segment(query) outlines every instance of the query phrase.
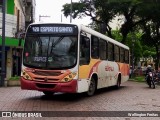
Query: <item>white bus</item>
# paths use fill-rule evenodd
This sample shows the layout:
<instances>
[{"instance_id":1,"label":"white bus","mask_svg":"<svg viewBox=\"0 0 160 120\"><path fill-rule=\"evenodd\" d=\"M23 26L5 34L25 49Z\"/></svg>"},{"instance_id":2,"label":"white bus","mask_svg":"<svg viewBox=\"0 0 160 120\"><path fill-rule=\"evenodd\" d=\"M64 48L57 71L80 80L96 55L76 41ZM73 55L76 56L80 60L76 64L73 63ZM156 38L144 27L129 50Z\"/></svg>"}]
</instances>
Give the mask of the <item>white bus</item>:
<instances>
[{"instance_id":1,"label":"white bus","mask_svg":"<svg viewBox=\"0 0 160 120\"><path fill-rule=\"evenodd\" d=\"M30 24L26 32L25 39L23 54L22 70L21 77L21 87L22 89L42 91L45 95L51 95L55 92L78 93L86 92L90 97L94 94L96 90L102 88L112 86L120 87L120 84L128 80L129 78L129 47L104 35L82 25L70 24L47 23L39 24L33 23L35 24Z\"/></svg>"}]
</instances>

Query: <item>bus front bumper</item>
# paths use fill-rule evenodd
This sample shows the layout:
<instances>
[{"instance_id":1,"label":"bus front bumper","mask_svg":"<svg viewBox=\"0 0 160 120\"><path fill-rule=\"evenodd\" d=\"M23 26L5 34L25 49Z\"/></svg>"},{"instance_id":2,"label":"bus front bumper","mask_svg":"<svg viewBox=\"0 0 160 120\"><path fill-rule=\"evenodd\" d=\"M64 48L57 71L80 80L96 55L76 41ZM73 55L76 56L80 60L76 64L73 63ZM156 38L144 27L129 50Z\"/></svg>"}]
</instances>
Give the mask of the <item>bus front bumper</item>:
<instances>
[{"instance_id":1,"label":"bus front bumper","mask_svg":"<svg viewBox=\"0 0 160 120\"><path fill-rule=\"evenodd\" d=\"M77 80L73 80L69 82L61 83L63 82L59 83L61 82L57 83L53 83L39 82L28 80L27 80L22 77L21 78L21 89L33 90L44 91L60 92L72 93L76 93L77 91Z\"/></svg>"}]
</instances>

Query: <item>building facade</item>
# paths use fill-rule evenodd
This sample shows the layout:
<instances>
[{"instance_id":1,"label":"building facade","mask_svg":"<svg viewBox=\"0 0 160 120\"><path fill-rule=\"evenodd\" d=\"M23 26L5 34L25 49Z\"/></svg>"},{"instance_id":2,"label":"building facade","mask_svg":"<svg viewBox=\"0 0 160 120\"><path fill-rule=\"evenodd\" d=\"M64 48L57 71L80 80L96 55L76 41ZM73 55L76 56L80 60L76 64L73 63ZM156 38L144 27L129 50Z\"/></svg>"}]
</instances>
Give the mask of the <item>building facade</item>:
<instances>
[{"instance_id":1,"label":"building facade","mask_svg":"<svg viewBox=\"0 0 160 120\"><path fill-rule=\"evenodd\" d=\"M6 59L5 57L6 75L6 79L10 78L11 77L20 75L21 69L21 61L23 45L24 42L23 41L20 37L21 34L25 32L26 27L31 23L34 22L34 17L35 11L34 13L35 0L6 0L6 12L5 17L6 15L5 22L5 53ZM2 59L1 54L2 36L1 38L2 32L2 11L2 7L3 3L1 2L4 0L0 0L0 40L0 69L1 67L1 59Z\"/></svg>"}]
</instances>

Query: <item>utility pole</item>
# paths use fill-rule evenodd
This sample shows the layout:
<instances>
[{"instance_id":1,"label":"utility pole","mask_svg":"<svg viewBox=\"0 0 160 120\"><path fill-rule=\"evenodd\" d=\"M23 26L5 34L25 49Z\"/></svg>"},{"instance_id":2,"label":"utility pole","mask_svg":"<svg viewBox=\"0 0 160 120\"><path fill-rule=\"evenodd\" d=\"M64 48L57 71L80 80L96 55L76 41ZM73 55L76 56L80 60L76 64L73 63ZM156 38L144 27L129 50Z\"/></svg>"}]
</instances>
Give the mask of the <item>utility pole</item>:
<instances>
[{"instance_id":1,"label":"utility pole","mask_svg":"<svg viewBox=\"0 0 160 120\"><path fill-rule=\"evenodd\" d=\"M71 4L70 11L70 23L72 23L72 0L71 0Z\"/></svg>"},{"instance_id":2,"label":"utility pole","mask_svg":"<svg viewBox=\"0 0 160 120\"><path fill-rule=\"evenodd\" d=\"M1 79L0 86L4 86L4 82L6 74L5 65L6 65L5 62L5 17L6 9L5 11L6 7L6 2L7 1L3 0L3 4L2 9L3 14L2 17L3 15L2 22L2 54L1 61L2 59L1 66Z\"/></svg>"},{"instance_id":3,"label":"utility pole","mask_svg":"<svg viewBox=\"0 0 160 120\"><path fill-rule=\"evenodd\" d=\"M62 22L63 17L62 19L62 13L61 16L61 24Z\"/></svg>"},{"instance_id":4,"label":"utility pole","mask_svg":"<svg viewBox=\"0 0 160 120\"><path fill-rule=\"evenodd\" d=\"M51 16L43 15L39 15L39 21L41 21L41 17L49 17Z\"/></svg>"}]
</instances>

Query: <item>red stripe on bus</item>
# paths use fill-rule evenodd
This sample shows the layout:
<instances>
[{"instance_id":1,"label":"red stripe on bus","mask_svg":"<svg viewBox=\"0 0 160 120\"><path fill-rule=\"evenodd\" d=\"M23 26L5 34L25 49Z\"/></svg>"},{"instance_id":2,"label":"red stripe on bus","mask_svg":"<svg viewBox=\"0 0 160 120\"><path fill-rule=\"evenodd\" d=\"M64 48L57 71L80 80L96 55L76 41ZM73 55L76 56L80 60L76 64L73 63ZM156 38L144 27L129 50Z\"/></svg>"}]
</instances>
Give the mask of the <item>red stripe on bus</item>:
<instances>
[{"instance_id":1,"label":"red stripe on bus","mask_svg":"<svg viewBox=\"0 0 160 120\"><path fill-rule=\"evenodd\" d=\"M96 69L97 72L98 70L97 66L99 65L101 61L99 61L95 63L92 67L89 74L88 78L90 78L90 77L93 72L93 68L97 68Z\"/></svg>"}]
</instances>

